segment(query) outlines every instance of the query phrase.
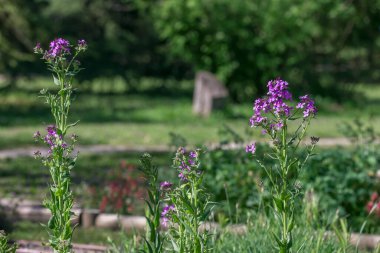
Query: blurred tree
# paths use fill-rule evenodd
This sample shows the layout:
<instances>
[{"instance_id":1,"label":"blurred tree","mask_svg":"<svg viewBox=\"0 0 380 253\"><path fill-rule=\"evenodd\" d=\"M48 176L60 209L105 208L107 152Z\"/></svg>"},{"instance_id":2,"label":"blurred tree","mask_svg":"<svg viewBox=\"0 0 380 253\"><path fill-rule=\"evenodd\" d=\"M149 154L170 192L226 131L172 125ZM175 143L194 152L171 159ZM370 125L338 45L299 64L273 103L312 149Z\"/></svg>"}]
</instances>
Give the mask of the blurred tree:
<instances>
[{"instance_id":1,"label":"blurred tree","mask_svg":"<svg viewBox=\"0 0 380 253\"><path fill-rule=\"evenodd\" d=\"M318 0L314 1L292 0L206 0L164 0L27 0L0 0L0 73L13 77L38 73L42 68L33 61L32 50L36 41L46 46L49 41L57 37L66 37L72 41L81 38L88 40L90 49L86 55L87 68L81 76L86 79L102 76L117 76L134 79L144 76L151 76L161 78L192 78L194 70L204 69L216 73L227 86L236 101L245 101L257 93L262 93L266 81L279 76L297 85L300 93L306 91L342 99L342 88L350 83L378 81L380 77L380 0ZM139 82L130 82L137 86Z\"/></svg>"},{"instance_id":2,"label":"blurred tree","mask_svg":"<svg viewBox=\"0 0 380 253\"><path fill-rule=\"evenodd\" d=\"M149 15L145 15L146 2L142 0L57 0L32 0L28 1L16 0L0 0L0 74L5 73L9 76L27 75L38 72L40 68L39 63L34 63L35 56L32 55L32 50L36 42L40 41L43 47L47 47L49 41L57 37L64 37L75 43L75 39L84 38L89 42L89 50L85 60L90 63L86 67L83 77L87 79L102 76L120 76L133 79L143 76L174 77L182 78L186 72L187 66L181 61L167 57L167 53L161 50L162 43L155 31Z\"/></svg>"},{"instance_id":3,"label":"blurred tree","mask_svg":"<svg viewBox=\"0 0 380 253\"><path fill-rule=\"evenodd\" d=\"M336 84L336 80L353 82L379 65L378 59L380 38L379 34L380 0L349 1L321 0L316 1L288 0L249 1L243 0L192 0L182 1L168 0L159 2L153 12L155 25L161 36L167 43L169 52L180 57L193 64L196 69L205 69L216 73L226 84L236 100L244 100L257 92L262 94L263 82L280 75L293 83L298 83L300 88L320 94L334 96L340 89ZM379 72L375 73L372 77L379 77Z\"/></svg>"},{"instance_id":4,"label":"blurred tree","mask_svg":"<svg viewBox=\"0 0 380 253\"><path fill-rule=\"evenodd\" d=\"M100 72L102 76L110 76L119 75L125 77L154 76L183 76L181 72L176 73L175 68L182 69L181 62L170 61L166 56L166 52L161 52L159 47L161 43L148 16L144 14L144 2L139 0L78 0L74 1L68 0L50 0L49 5L42 14L47 19L52 21L54 25L50 26L51 34L57 34L72 39L83 38L89 41L89 52L86 56L86 62L90 62L87 69L92 71L85 71L85 78L98 77Z\"/></svg>"},{"instance_id":5,"label":"blurred tree","mask_svg":"<svg viewBox=\"0 0 380 253\"><path fill-rule=\"evenodd\" d=\"M12 79L20 69L20 65L25 62L33 60L32 53L33 44L32 39L32 17L33 10L36 7L34 1L10 0L0 0L0 74L6 74Z\"/></svg>"}]
</instances>

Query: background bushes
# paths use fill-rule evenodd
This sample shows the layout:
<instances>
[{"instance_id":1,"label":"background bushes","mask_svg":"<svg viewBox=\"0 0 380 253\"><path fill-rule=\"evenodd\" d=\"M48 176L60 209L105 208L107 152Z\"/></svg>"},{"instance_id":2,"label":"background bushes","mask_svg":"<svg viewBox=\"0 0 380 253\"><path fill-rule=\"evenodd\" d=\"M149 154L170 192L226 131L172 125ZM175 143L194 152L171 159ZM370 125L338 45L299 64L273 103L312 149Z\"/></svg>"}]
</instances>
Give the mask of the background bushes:
<instances>
[{"instance_id":1,"label":"background bushes","mask_svg":"<svg viewBox=\"0 0 380 253\"><path fill-rule=\"evenodd\" d=\"M37 39L46 44L51 39L58 36L73 38L82 37L91 42L88 55L83 60L87 62L83 77L87 79L102 76L120 76L126 79L137 79L144 77L187 79L193 77L194 71L202 69L216 73L227 86L233 98L237 101L245 101L254 94L263 92L263 83L276 76L281 76L292 83L297 84L300 94L306 90L310 93L332 97L343 102L349 90L348 86L353 83L364 82L376 82L380 76L379 67L380 39L378 25L380 21L380 1L346 1L324 0L313 1L271 0L266 1L190 0L186 1L128 0L93 1L83 0L74 1L64 0L32 0L27 2L19 0L1 0L0 21L0 72L10 77L35 74L43 67L36 64L31 52Z\"/></svg>"}]
</instances>

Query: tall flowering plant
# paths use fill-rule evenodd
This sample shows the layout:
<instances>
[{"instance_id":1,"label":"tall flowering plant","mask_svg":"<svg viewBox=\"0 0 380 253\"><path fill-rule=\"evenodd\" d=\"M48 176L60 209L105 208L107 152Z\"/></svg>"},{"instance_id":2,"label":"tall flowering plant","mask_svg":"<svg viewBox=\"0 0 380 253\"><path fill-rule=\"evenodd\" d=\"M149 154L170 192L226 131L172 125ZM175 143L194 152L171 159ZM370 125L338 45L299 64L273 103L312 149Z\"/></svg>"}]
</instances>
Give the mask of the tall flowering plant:
<instances>
[{"instance_id":1,"label":"tall flowering plant","mask_svg":"<svg viewBox=\"0 0 380 253\"><path fill-rule=\"evenodd\" d=\"M71 189L71 180L70 173L76 162L77 156L73 154L74 146L77 140L77 136L75 134L68 138L66 136L69 129L77 123L70 124L68 121L69 112L72 100L73 87L72 84L73 78L81 69L77 56L87 49L87 43L83 40L79 40L76 46L72 45L66 39L58 38L51 42L48 50L43 50L38 42L34 50L36 54L40 54L52 73L54 82L58 89L57 93L49 92L45 89L40 92L50 106L52 115L54 119L54 124L46 127L47 133L43 137L39 131L34 134L35 139L47 145L48 151L46 155L38 151L35 154L36 158L40 158L45 166L48 167L51 177L51 182L49 188L50 197L44 201L44 205L51 211L51 218L46 226L49 236L49 245L53 248L54 252L61 253L71 252L73 228L71 224L73 201L73 195Z\"/></svg>"},{"instance_id":2,"label":"tall flowering plant","mask_svg":"<svg viewBox=\"0 0 380 253\"><path fill-rule=\"evenodd\" d=\"M291 252L292 242L292 232L295 220L295 206L297 197L300 193L300 188L299 175L307 160L314 154L313 151L319 139L315 137L311 137L311 144L306 147L306 155L301 155L297 152L304 137L311 120L317 114L317 109L313 100L307 95L301 96L296 104L292 101L292 95L288 88L288 83L280 79L276 79L268 82L267 88L268 88L267 96L255 100L253 109L254 113L250 120L251 127L258 127L262 129L262 133L270 138L272 142L272 152L264 155L268 158L275 160L275 165L271 167L267 167L258 158L257 161L267 174L270 182L271 188L270 187L274 215L278 224L277 229L273 234L276 247L280 253L286 253ZM256 148L255 143L246 146L246 152L251 153L255 156ZM290 131L289 127L293 121L297 126L295 131Z\"/></svg>"},{"instance_id":3,"label":"tall flowering plant","mask_svg":"<svg viewBox=\"0 0 380 253\"><path fill-rule=\"evenodd\" d=\"M146 183L148 196L146 200L147 208L146 213L146 217L148 228L146 234L144 247L140 252L147 253L159 253L163 252L164 238L160 232L160 208L162 200L161 199L162 191L166 189L170 184L163 187L157 185L158 179L158 168L152 162L152 158L149 154L145 154L140 158L141 167L141 171L143 172Z\"/></svg>"},{"instance_id":4,"label":"tall flowering plant","mask_svg":"<svg viewBox=\"0 0 380 253\"><path fill-rule=\"evenodd\" d=\"M204 174L200 166L200 159L199 161L200 150L195 150L187 153L184 148L179 148L174 159L173 167L178 170L179 183L175 188L172 183L166 181L161 183L160 187L166 194L168 203L164 206L161 215L161 222L164 227L169 227L169 237L171 241L172 248L174 252L187 253L199 253L212 252L208 241L209 237L208 233L204 231L200 231L200 227L209 216L212 205L206 192L203 186L203 182Z\"/></svg>"}]
</instances>

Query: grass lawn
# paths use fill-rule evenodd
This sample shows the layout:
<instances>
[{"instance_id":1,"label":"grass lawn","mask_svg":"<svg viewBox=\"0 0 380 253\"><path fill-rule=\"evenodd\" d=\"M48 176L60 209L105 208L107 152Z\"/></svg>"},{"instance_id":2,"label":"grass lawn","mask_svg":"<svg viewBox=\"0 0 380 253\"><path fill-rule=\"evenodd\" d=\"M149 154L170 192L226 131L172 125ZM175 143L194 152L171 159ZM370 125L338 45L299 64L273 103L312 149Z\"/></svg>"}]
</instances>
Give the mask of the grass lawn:
<instances>
[{"instance_id":1,"label":"grass lawn","mask_svg":"<svg viewBox=\"0 0 380 253\"><path fill-rule=\"evenodd\" d=\"M97 93L98 94L78 93L76 99L73 104L71 116L72 121L81 120L75 130L79 136L81 145L97 144L155 146L167 145L170 141L169 133L172 132L180 134L188 139L189 144L212 143L219 141L218 132L222 124L226 124L239 133L243 133L249 128L248 121L252 113L252 103L253 99L245 104L229 104L225 110L216 112L209 118L201 118L192 114L192 90L191 83L186 82L167 89L159 87L141 92L129 92L121 94ZM21 82L14 90L0 93L0 149L34 145L32 138L33 133L37 130L43 130L46 124L52 123L48 107L41 98L37 97L39 87L50 84L44 79L38 79L27 84ZM343 121L350 121L356 117L360 117L367 121L372 116L372 124L377 127L380 123L380 113L378 109L380 105L380 86L358 86L357 89L364 95L364 99L356 103L347 103L343 105L339 105L324 99L317 99L317 103L320 110L318 117L311 126L309 134L322 137L338 137L343 136L337 126ZM258 131L252 131L257 139L259 135Z\"/></svg>"}]
</instances>

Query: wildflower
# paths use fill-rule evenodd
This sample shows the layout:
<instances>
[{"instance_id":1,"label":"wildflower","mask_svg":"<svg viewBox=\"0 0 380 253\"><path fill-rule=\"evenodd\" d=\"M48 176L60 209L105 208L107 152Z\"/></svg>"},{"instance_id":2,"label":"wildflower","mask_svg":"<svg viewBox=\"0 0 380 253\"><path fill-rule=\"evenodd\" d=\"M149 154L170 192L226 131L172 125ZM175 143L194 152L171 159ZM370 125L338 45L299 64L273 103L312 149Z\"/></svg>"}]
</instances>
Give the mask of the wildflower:
<instances>
[{"instance_id":1,"label":"wildflower","mask_svg":"<svg viewBox=\"0 0 380 253\"><path fill-rule=\"evenodd\" d=\"M255 154L256 150L256 143L252 143L254 144L248 145L246 147L246 152L249 153Z\"/></svg>"},{"instance_id":2,"label":"wildflower","mask_svg":"<svg viewBox=\"0 0 380 253\"><path fill-rule=\"evenodd\" d=\"M81 47L86 47L87 46L87 42L83 39L79 40L78 41L78 46Z\"/></svg>"},{"instance_id":3,"label":"wildflower","mask_svg":"<svg viewBox=\"0 0 380 253\"><path fill-rule=\"evenodd\" d=\"M43 52L43 48L42 50L40 42L37 42L35 47L34 48L34 53L42 53Z\"/></svg>"},{"instance_id":4,"label":"wildflower","mask_svg":"<svg viewBox=\"0 0 380 253\"><path fill-rule=\"evenodd\" d=\"M163 190L167 190L171 188L173 184L167 181L163 181L165 182L160 183L160 188Z\"/></svg>"},{"instance_id":5,"label":"wildflower","mask_svg":"<svg viewBox=\"0 0 380 253\"><path fill-rule=\"evenodd\" d=\"M43 140L50 148L49 152L50 151L57 147L59 145L58 142L63 140L62 135L59 135L55 126L53 125L47 127L47 135L46 135ZM62 146L60 147L65 148L63 144L60 145Z\"/></svg>"},{"instance_id":6,"label":"wildflower","mask_svg":"<svg viewBox=\"0 0 380 253\"><path fill-rule=\"evenodd\" d=\"M189 155L189 157L193 158L197 158L197 154L198 155L195 151L191 151Z\"/></svg>"},{"instance_id":7,"label":"wildflower","mask_svg":"<svg viewBox=\"0 0 380 253\"><path fill-rule=\"evenodd\" d=\"M76 50L78 50L78 52L81 51L85 51L87 48L87 42L83 39L80 40L79 39L77 45Z\"/></svg>"},{"instance_id":8,"label":"wildflower","mask_svg":"<svg viewBox=\"0 0 380 253\"><path fill-rule=\"evenodd\" d=\"M182 172L181 171L178 175L178 176L181 180L182 181L186 181L187 179L186 175Z\"/></svg>"},{"instance_id":9,"label":"wildflower","mask_svg":"<svg viewBox=\"0 0 380 253\"><path fill-rule=\"evenodd\" d=\"M174 205L166 205L163 209L163 211L161 213L161 218L162 218L161 222L162 226L167 227L168 225L169 220L170 222L170 213L174 211L175 211L175 209Z\"/></svg>"},{"instance_id":10,"label":"wildflower","mask_svg":"<svg viewBox=\"0 0 380 253\"><path fill-rule=\"evenodd\" d=\"M303 167L310 155L313 155L314 145L308 150L308 155L303 162L297 156L296 151L306 130L309 123L310 116L314 116L317 111L313 100L306 96L300 97L300 101L297 105L297 109L293 114L294 108L288 103L292 101L292 95L288 89L288 83L280 78L276 78L278 79L269 81L267 85L268 91L264 98L259 98L255 100L253 109L254 113L250 120L251 127L261 126L264 134L268 132L274 146L272 149L275 155L269 157L274 160L278 160L278 166L269 170L262 162L258 161L265 170L271 180L272 190L273 208L275 215L283 219L276 224L282 228L276 238L276 244L278 244L279 252L291 252L291 239L293 226L284 226L293 219L294 208L297 196L302 189L302 185L298 179L298 175L292 175L289 171L289 166L285 166L289 161L295 159L291 166L297 167L297 172ZM291 138L287 126L289 121L297 120L300 117L294 115L302 110L298 109L303 109L303 117L308 119L301 122L299 127ZM256 144L254 143L246 146L246 152L254 155L256 151ZM272 180L272 170L277 172L276 180ZM314 144L319 140L314 136L311 140ZM288 208L284 208L282 203L289 203ZM295 141L299 142L292 146ZM278 187L279 183L283 187Z\"/></svg>"},{"instance_id":11,"label":"wildflower","mask_svg":"<svg viewBox=\"0 0 380 253\"><path fill-rule=\"evenodd\" d=\"M177 153L181 154L185 154L186 151L184 147L179 147L177 151Z\"/></svg>"},{"instance_id":12,"label":"wildflower","mask_svg":"<svg viewBox=\"0 0 380 253\"><path fill-rule=\"evenodd\" d=\"M268 121L268 118L263 114L271 112L276 115L279 116L283 115L288 116L292 113L293 107L287 105L285 101L291 101L292 97L291 93L287 90L288 88L288 83L280 79L276 79L268 82L268 92L266 98L259 98L255 100L254 107L253 109L255 114L251 117L250 122L251 126L258 126L264 124Z\"/></svg>"},{"instance_id":13,"label":"wildflower","mask_svg":"<svg viewBox=\"0 0 380 253\"><path fill-rule=\"evenodd\" d=\"M60 38L57 39L53 40L50 44L49 50L46 55L48 59L49 58L54 58L62 56L65 54L70 54L70 44L67 40Z\"/></svg>"},{"instance_id":14,"label":"wildflower","mask_svg":"<svg viewBox=\"0 0 380 253\"><path fill-rule=\"evenodd\" d=\"M303 117L306 118L310 116L315 116L317 112L317 108L316 108L314 100L313 100L307 95L305 95L300 97L300 101L295 108L304 109L303 113Z\"/></svg>"},{"instance_id":15,"label":"wildflower","mask_svg":"<svg viewBox=\"0 0 380 253\"><path fill-rule=\"evenodd\" d=\"M269 91L268 90L267 96L268 94L268 102L270 105L275 114L278 115L284 114L287 116L289 116L293 108L287 105L284 101L287 100L292 100L292 96L290 92L286 89L288 89L288 83L278 78L278 79L270 81L269 81L267 86Z\"/></svg>"},{"instance_id":16,"label":"wildflower","mask_svg":"<svg viewBox=\"0 0 380 253\"><path fill-rule=\"evenodd\" d=\"M279 122L275 124L271 124L270 127L272 129L280 130L281 129L284 127L284 123L281 121L279 121Z\"/></svg>"}]
</instances>

